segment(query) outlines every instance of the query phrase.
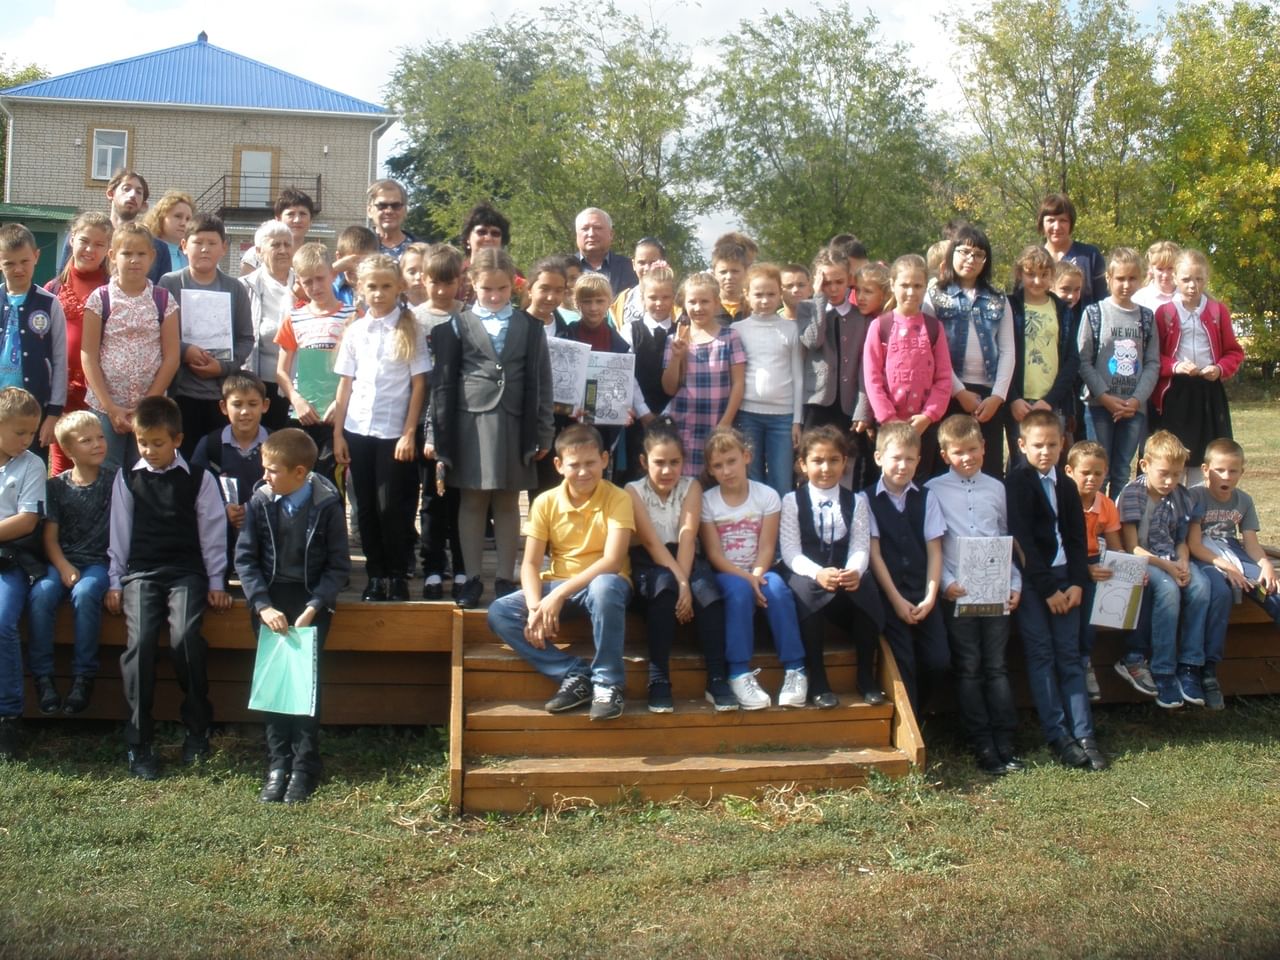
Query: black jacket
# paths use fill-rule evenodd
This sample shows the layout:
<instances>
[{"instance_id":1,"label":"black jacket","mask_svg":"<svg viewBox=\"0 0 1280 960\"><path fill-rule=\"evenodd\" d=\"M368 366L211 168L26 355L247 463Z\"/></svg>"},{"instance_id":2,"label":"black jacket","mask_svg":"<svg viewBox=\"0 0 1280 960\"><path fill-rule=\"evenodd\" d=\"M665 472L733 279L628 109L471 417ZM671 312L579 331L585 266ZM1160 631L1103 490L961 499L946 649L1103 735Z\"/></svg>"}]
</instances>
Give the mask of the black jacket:
<instances>
[{"instance_id":1,"label":"black jacket","mask_svg":"<svg viewBox=\"0 0 1280 960\"><path fill-rule=\"evenodd\" d=\"M1044 492L1039 472L1024 461L1010 470L1006 478L1006 491L1009 531L1017 544L1024 581L1046 600L1060 589L1052 572L1052 564L1057 552L1057 537L1055 529L1060 527L1071 585L1083 587L1088 579L1083 508L1074 482L1056 465L1057 515Z\"/></svg>"}]
</instances>

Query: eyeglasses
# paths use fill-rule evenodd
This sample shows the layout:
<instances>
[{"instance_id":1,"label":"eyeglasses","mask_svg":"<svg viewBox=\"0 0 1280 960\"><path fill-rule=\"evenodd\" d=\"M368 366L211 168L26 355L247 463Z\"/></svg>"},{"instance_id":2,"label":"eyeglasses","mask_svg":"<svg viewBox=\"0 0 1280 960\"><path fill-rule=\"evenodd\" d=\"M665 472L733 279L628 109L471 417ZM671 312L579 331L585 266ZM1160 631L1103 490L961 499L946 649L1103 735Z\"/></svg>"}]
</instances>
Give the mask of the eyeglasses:
<instances>
[{"instance_id":1,"label":"eyeglasses","mask_svg":"<svg viewBox=\"0 0 1280 960\"><path fill-rule=\"evenodd\" d=\"M372 204L378 211L397 210L403 209L405 205L403 201L380 201Z\"/></svg>"},{"instance_id":2,"label":"eyeglasses","mask_svg":"<svg viewBox=\"0 0 1280 960\"><path fill-rule=\"evenodd\" d=\"M972 260L979 263L986 260L987 254L982 249L968 246L959 246L954 249L954 255L963 260Z\"/></svg>"}]
</instances>

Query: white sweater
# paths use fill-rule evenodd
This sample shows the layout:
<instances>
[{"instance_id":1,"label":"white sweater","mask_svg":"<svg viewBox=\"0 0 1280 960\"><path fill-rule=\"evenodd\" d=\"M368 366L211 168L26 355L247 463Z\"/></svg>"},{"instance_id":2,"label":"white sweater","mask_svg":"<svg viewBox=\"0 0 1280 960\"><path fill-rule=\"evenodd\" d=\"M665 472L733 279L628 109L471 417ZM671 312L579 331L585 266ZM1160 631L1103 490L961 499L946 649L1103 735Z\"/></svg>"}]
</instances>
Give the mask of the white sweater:
<instances>
[{"instance_id":1,"label":"white sweater","mask_svg":"<svg viewBox=\"0 0 1280 960\"><path fill-rule=\"evenodd\" d=\"M765 317L753 315L733 324L732 328L740 338L746 354L745 389L741 410L757 414L792 416L792 423L803 423L803 352L795 322L776 314Z\"/></svg>"}]
</instances>

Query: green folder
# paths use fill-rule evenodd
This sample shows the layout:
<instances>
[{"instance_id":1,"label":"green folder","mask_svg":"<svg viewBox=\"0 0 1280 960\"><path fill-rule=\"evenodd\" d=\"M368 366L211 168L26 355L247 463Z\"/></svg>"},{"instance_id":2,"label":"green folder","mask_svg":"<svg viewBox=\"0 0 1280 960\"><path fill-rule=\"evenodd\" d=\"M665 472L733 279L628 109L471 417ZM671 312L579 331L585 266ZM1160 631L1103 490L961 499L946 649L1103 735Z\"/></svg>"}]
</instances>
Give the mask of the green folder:
<instances>
[{"instance_id":1,"label":"green folder","mask_svg":"<svg viewBox=\"0 0 1280 960\"><path fill-rule=\"evenodd\" d=\"M262 624L259 632L257 652L248 707L253 710L279 714L314 716L316 708L318 652L315 627L290 627L286 634L280 634Z\"/></svg>"}]
</instances>

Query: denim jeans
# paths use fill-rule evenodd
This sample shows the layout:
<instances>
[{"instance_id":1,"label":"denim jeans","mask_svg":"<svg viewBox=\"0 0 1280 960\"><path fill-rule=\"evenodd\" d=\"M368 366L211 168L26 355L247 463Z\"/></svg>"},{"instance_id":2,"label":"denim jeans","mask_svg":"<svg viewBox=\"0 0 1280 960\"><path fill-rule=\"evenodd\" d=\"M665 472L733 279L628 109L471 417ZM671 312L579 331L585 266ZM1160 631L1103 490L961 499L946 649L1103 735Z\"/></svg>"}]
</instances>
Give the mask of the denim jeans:
<instances>
[{"instance_id":1,"label":"denim jeans","mask_svg":"<svg viewBox=\"0 0 1280 960\"><path fill-rule=\"evenodd\" d=\"M965 731L975 752L994 751L1011 754L1017 723L1017 714L1007 670L1006 653L1010 624L1010 616L958 617L954 615L955 603L943 602L943 612L949 638L957 701Z\"/></svg>"},{"instance_id":2,"label":"denim jeans","mask_svg":"<svg viewBox=\"0 0 1280 960\"><path fill-rule=\"evenodd\" d=\"M1190 581L1186 587L1180 587L1171 575L1151 564L1147 567L1152 604L1151 614L1147 623L1151 653L1150 668L1154 675L1173 676L1179 663L1202 667L1205 661L1206 624L1212 593L1210 583L1202 570L1193 562L1190 567ZM1179 631L1179 614L1182 626Z\"/></svg>"},{"instance_id":3,"label":"denim jeans","mask_svg":"<svg viewBox=\"0 0 1280 960\"><path fill-rule=\"evenodd\" d=\"M528 612L522 589L498 599L488 608L487 620L490 630L542 674L558 682L571 675L590 676L594 684L622 688L625 681L623 659L626 612L631 593L630 583L619 574L604 574L593 578L589 585L565 600L562 617L584 613L590 617L596 654L589 666L584 660L548 643L541 649L533 646L524 635ZM543 582L543 597L564 581Z\"/></svg>"},{"instance_id":4,"label":"denim jeans","mask_svg":"<svg viewBox=\"0 0 1280 960\"><path fill-rule=\"evenodd\" d=\"M1109 465L1107 494L1114 500L1118 498L1120 492L1132 477L1132 461L1139 446L1146 436L1146 416L1142 411L1131 417L1115 422L1105 407L1091 405L1088 409L1094 428L1096 440L1107 452Z\"/></svg>"},{"instance_id":5,"label":"denim jeans","mask_svg":"<svg viewBox=\"0 0 1280 960\"><path fill-rule=\"evenodd\" d=\"M724 597L726 658L729 678L733 678L748 672L754 651L754 619L757 608L755 594L748 580L735 574L717 572L715 576ZM789 588L779 575L771 571L765 575L762 589L768 605L764 608L778 658L785 669L804 668L805 652L800 633L794 598Z\"/></svg>"},{"instance_id":6,"label":"denim jeans","mask_svg":"<svg viewBox=\"0 0 1280 960\"><path fill-rule=\"evenodd\" d=\"M54 651L53 638L58 607L69 594L74 616L74 637L73 676L93 677L97 675L99 641L104 597L109 585L107 568L102 565L88 565L80 569L80 579L68 590L56 568L50 564L47 575L32 586L28 604L29 667L33 676L51 676L54 671Z\"/></svg>"},{"instance_id":7,"label":"denim jeans","mask_svg":"<svg viewBox=\"0 0 1280 960\"><path fill-rule=\"evenodd\" d=\"M19 622L27 599L28 587L26 577L20 569L12 568L0 573L0 718L21 716L24 709L24 677L19 629Z\"/></svg>"},{"instance_id":8,"label":"denim jeans","mask_svg":"<svg viewBox=\"0 0 1280 960\"><path fill-rule=\"evenodd\" d=\"M1045 600L1033 588L1023 592L1015 617L1024 646L1028 683L1046 741L1051 743L1067 737L1078 739L1094 736L1082 657L1080 653L1080 617L1086 615L1078 606L1061 615L1051 613ZM1066 566L1052 568L1058 588L1063 591L1071 585Z\"/></svg>"},{"instance_id":9,"label":"denim jeans","mask_svg":"<svg viewBox=\"0 0 1280 960\"><path fill-rule=\"evenodd\" d=\"M1224 575L1211 564L1194 561L1191 566L1203 575L1209 587L1210 596L1205 625L1204 665L1215 665L1223 660L1229 617L1234 601L1234 592ZM1261 605L1275 620L1280 609L1280 603L1274 595L1258 600L1250 591L1249 596ZM1255 581L1260 571L1256 564L1245 563L1245 576Z\"/></svg>"},{"instance_id":10,"label":"denim jeans","mask_svg":"<svg viewBox=\"0 0 1280 960\"><path fill-rule=\"evenodd\" d=\"M795 449L792 443L792 415L778 415L751 413L740 410L735 419L735 427L745 436L752 451L752 459L748 469L750 479L769 484L782 497L794 489L794 471Z\"/></svg>"}]
</instances>

